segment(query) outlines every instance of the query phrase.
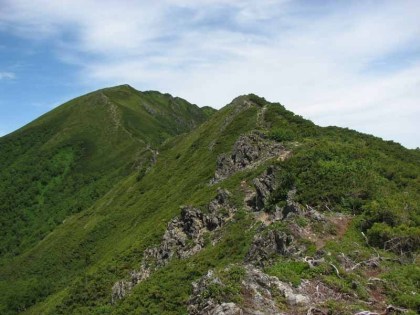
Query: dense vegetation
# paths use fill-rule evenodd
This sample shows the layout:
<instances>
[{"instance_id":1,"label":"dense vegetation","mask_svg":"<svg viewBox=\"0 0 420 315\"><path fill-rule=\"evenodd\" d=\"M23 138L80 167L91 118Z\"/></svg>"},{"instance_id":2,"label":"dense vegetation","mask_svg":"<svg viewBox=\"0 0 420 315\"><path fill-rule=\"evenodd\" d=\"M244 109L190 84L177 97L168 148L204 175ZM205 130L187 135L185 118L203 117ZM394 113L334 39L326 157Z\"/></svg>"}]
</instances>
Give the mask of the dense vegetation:
<instances>
[{"instance_id":1,"label":"dense vegetation","mask_svg":"<svg viewBox=\"0 0 420 315\"><path fill-rule=\"evenodd\" d=\"M202 112L198 107L191 105L184 100L155 92L140 93L127 86L102 90L69 102L51 113L18 131L0 140L0 163L1 167L0 180L0 207L2 211L0 222L1 231L0 246L0 255L4 257L18 254L36 243L63 221L67 216L88 208L96 200L107 192L115 182L126 176L136 168L148 166L153 149L169 137L189 130L205 120L209 113Z\"/></svg>"},{"instance_id":2,"label":"dense vegetation","mask_svg":"<svg viewBox=\"0 0 420 315\"><path fill-rule=\"evenodd\" d=\"M0 313L57 314L178 314L186 312L186 302L192 290L191 283L211 269L218 269L218 275L233 285L221 289L215 286L208 294L219 298L240 299L236 282L242 275L240 267L236 273L224 274L223 267L242 262L259 227L249 212L244 209L244 193L240 183L250 183L272 163L278 168L279 186L266 206L268 212L283 204L289 190L295 186L299 203L310 206L326 214L341 213L352 220L340 239L326 239L323 250L330 253L332 265L339 265L335 259L343 252L356 261L378 254L387 259L377 276L387 280L385 291L387 301L415 310L420 307L420 298L417 292L420 271L416 261L420 242L420 151L406 149L398 144L348 130L334 127L322 128L292 113L279 104L272 104L254 95L240 97L216 113L208 108L201 110L183 100L155 92L138 92L126 85L93 93L66 104L11 135L0 139L0 202L1 216ZM178 214L180 205L190 204L202 208L215 197L218 186L229 189L238 211L222 232L220 241L214 245L209 244L199 253L185 260L174 260L136 287L128 297L115 305L110 305L110 294L113 283L138 267L145 249L159 243L168 221ZM269 161L249 170L237 173L216 185L208 185L214 174L218 155L230 152L234 143L240 136L256 129L293 151L291 157L283 161ZM366 276L361 269L347 275L342 269L339 277L330 264L310 270L306 264L279 257L265 271L297 286L302 279L319 279L341 292L356 292L361 299L367 299ZM345 313L342 306L331 300L329 308ZM307 241L307 255L313 255L316 245ZM288 228L280 224L271 228L282 229ZM298 224L305 226L308 222L301 220ZM320 239L325 231L318 230Z\"/></svg>"}]
</instances>

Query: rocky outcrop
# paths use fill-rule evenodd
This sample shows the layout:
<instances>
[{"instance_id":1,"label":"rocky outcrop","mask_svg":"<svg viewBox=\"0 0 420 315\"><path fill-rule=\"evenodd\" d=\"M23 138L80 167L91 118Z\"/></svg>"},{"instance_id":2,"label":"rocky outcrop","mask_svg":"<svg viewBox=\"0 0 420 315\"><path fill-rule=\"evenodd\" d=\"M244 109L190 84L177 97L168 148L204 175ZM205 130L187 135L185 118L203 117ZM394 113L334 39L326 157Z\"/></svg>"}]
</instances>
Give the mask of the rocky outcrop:
<instances>
[{"instance_id":1,"label":"rocky outcrop","mask_svg":"<svg viewBox=\"0 0 420 315\"><path fill-rule=\"evenodd\" d=\"M295 243L293 236L281 231L272 230L268 230L258 234L254 236L253 242L246 256L245 261L253 264L258 266L262 266L267 265L276 255L288 256L296 255L299 251L299 249Z\"/></svg>"},{"instance_id":2,"label":"rocky outcrop","mask_svg":"<svg viewBox=\"0 0 420 315\"><path fill-rule=\"evenodd\" d=\"M255 210L258 211L262 210L268 205L270 196L271 194L277 187L276 179L274 171L274 167L270 166L260 177L253 179L253 183L256 193L254 198L252 202Z\"/></svg>"},{"instance_id":3,"label":"rocky outcrop","mask_svg":"<svg viewBox=\"0 0 420 315\"><path fill-rule=\"evenodd\" d=\"M273 305L273 298L278 293L285 298L286 304L290 306L305 305L309 303L310 299L306 296L297 292L287 283L280 281L277 277L268 275L263 272L259 269L251 265L246 265L246 277L244 283L245 287L249 289L253 292L255 296L262 295L266 292L268 299L267 301L262 300L262 303L255 303L255 305L259 307L253 309L257 310L265 305Z\"/></svg>"},{"instance_id":4,"label":"rocky outcrop","mask_svg":"<svg viewBox=\"0 0 420 315\"><path fill-rule=\"evenodd\" d=\"M218 157L214 178L211 181L211 185L227 178L238 171L254 167L271 158L276 157L280 159L284 159L291 153L282 144L268 139L260 132L254 132L247 135L242 135L234 144L231 154L223 154Z\"/></svg>"},{"instance_id":5,"label":"rocky outcrop","mask_svg":"<svg viewBox=\"0 0 420 315\"><path fill-rule=\"evenodd\" d=\"M247 208L253 211L268 211L267 216L265 216L265 223L270 223L283 220L290 219L297 216L304 216L309 219L315 221L326 222L327 220L323 214L311 207L307 205L304 207L295 200L296 192L296 188L290 189L284 199L284 200L273 200L273 195L279 187L278 179L276 177L276 169L270 165L264 173L252 180L254 191L250 190L246 191L244 202L246 207ZM284 206L279 206L278 203L280 201L286 202Z\"/></svg>"},{"instance_id":6,"label":"rocky outcrop","mask_svg":"<svg viewBox=\"0 0 420 315\"><path fill-rule=\"evenodd\" d=\"M211 201L208 206L208 209L210 213L214 213L218 211L222 208L229 209L229 211L233 211L234 210L230 204L229 203L230 194L226 189L222 189L218 188L217 194L216 198Z\"/></svg>"},{"instance_id":7,"label":"rocky outcrop","mask_svg":"<svg viewBox=\"0 0 420 315\"><path fill-rule=\"evenodd\" d=\"M244 314L242 310L234 303L230 302L231 303L222 303L214 308L210 314L219 315L240 315Z\"/></svg>"},{"instance_id":8,"label":"rocky outcrop","mask_svg":"<svg viewBox=\"0 0 420 315\"><path fill-rule=\"evenodd\" d=\"M114 303L119 299L121 299L131 290L133 286L131 282L132 281L120 280L113 285L112 290L112 298L111 302Z\"/></svg>"},{"instance_id":9,"label":"rocky outcrop","mask_svg":"<svg viewBox=\"0 0 420 315\"><path fill-rule=\"evenodd\" d=\"M358 297L343 293L331 288L318 279L314 280L303 280L298 287L293 287L274 276L270 276L257 267L248 264L246 265L231 265L220 272L209 270L208 273L192 284L193 288L188 304L188 311L190 315L219 314L241 314L245 315L264 314L277 314L281 315L302 314L320 315L335 314L326 308L325 302L333 300L343 303L353 303ZM382 314L403 314L407 310L390 305ZM238 281L237 275L230 280L229 275L237 274L238 267L244 273ZM362 311L356 315L368 315L380 314L374 312ZM233 296L223 292L236 292ZM236 286L233 290L232 285Z\"/></svg>"},{"instance_id":10,"label":"rocky outcrop","mask_svg":"<svg viewBox=\"0 0 420 315\"><path fill-rule=\"evenodd\" d=\"M116 282L112 289L112 303L114 303L119 299L121 299L137 284L148 278L153 271L164 266L173 258L187 258L199 252L205 245L205 240L204 236L223 226L227 220L229 220L236 209L229 204L229 198L230 194L227 190L219 188L216 198L211 201L208 205L208 213L203 213L200 209L189 206L182 207L180 216L175 218L169 222L160 244L155 247L146 249L143 254L143 258L140 269L132 271L128 280L121 280Z\"/></svg>"},{"instance_id":11,"label":"rocky outcrop","mask_svg":"<svg viewBox=\"0 0 420 315\"><path fill-rule=\"evenodd\" d=\"M322 222L326 222L327 220L325 216L317 210L307 205L306 207L306 211L304 212L305 216L311 219L312 220Z\"/></svg>"},{"instance_id":12,"label":"rocky outcrop","mask_svg":"<svg viewBox=\"0 0 420 315\"><path fill-rule=\"evenodd\" d=\"M136 285L149 277L151 272L153 271L149 268L142 264L139 270L135 270L131 271L129 279L120 280L115 283L112 288L111 293L111 303L114 304L119 300L124 298L133 288Z\"/></svg>"},{"instance_id":13,"label":"rocky outcrop","mask_svg":"<svg viewBox=\"0 0 420 315\"><path fill-rule=\"evenodd\" d=\"M193 283L193 292L188 303L188 313L194 315L203 314L283 314L280 310L279 300L284 300L286 304L292 307L297 307L306 305L311 301L308 297L296 292L289 284L282 282L276 277L268 275L251 265L246 265L242 267L244 270L244 276L240 284L240 304L229 301L220 301L220 298L213 296L210 289L219 286L222 288L227 285L212 271L210 271L198 281Z\"/></svg>"},{"instance_id":14,"label":"rocky outcrop","mask_svg":"<svg viewBox=\"0 0 420 315\"><path fill-rule=\"evenodd\" d=\"M245 201L248 207L255 211L267 210L271 206L271 220L274 221L282 220L288 217L289 213L298 214L302 214L302 208L299 203L295 202L296 189L291 189L283 201L287 202L285 206L281 207L275 204L270 204L270 200L275 192L279 187L278 179L276 177L276 168L270 165L265 172L252 181L255 192L248 195Z\"/></svg>"},{"instance_id":15,"label":"rocky outcrop","mask_svg":"<svg viewBox=\"0 0 420 315\"><path fill-rule=\"evenodd\" d=\"M212 201L208 207L214 210L205 215L200 209L189 206L182 207L180 216L170 221L163 237L162 243L157 247L146 250L145 255L145 261L147 265L154 265L160 267L164 266L168 261L174 257L181 258L186 258L193 255L202 249L204 245L204 233L212 231L222 226L229 216L229 212L223 214L216 210L221 206L217 199Z\"/></svg>"},{"instance_id":16,"label":"rocky outcrop","mask_svg":"<svg viewBox=\"0 0 420 315\"><path fill-rule=\"evenodd\" d=\"M193 293L189 300L188 305L188 310L189 314L196 314L194 315L203 314L236 314L243 314L243 312L234 302L219 303L216 296L210 296L210 287L223 287L226 285L215 274L213 270L209 270L208 273L197 281L192 283L193 289Z\"/></svg>"},{"instance_id":17,"label":"rocky outcrop","mask_svg":"<svg viewBox=\"0 0 420 315\"><path fill-rule=\"evenodd\" d=\"M296 190L295 188L288 191L286 202L286 206L282 209L282 218L287 218L289 214L301 215L303 212L301 205L295 201Z\"/></svg>"}]
</instances>

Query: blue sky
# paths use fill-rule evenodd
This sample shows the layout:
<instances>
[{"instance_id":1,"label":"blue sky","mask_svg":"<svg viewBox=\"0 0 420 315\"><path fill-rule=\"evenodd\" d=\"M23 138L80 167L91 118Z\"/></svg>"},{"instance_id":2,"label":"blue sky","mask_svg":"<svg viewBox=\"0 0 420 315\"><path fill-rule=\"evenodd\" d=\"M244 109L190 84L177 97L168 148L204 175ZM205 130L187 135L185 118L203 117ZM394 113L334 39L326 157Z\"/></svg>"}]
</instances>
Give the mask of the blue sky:
<instances>
[{"instance_id":1,"label":"blue sky","mask_svg":"<svg viewBox=\"0 0 420 315\"><path fill-rule=\"evenodd\" d=\"M158 90L182 97L201 106L208 105L218 109L239 95L252 92L283 104L289 109L319 124L347 127L399 142L410 148L420 147L420 1L381 1L261 0L257 1L217 0L106 1L73 0L0 0L0 135L7 134L69 99L102 87L127 83L140 90Z\"/></svg>"}]
</instances>

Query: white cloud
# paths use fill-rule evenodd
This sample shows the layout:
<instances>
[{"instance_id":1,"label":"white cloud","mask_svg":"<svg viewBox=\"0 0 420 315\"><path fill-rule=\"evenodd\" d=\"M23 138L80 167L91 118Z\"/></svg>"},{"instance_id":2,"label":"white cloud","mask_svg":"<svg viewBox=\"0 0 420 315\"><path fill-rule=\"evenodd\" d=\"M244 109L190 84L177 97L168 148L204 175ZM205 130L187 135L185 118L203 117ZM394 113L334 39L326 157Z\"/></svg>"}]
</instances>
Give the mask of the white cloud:
<instances>
[{"instance_id":1,"label":"white cloud","mask_svg":"<svg viewBox=\"0 0 420 315\"><path fill-rule=\"evenodd\" d=\"M324 125L333 124L349 127L401 142L410 147L420 146L420 126L413 117L419 118L420 96L420 21L417 16L420 9L419 1L397 1L343 2L315 6L310 0L305 4L295 1L259 1L219 0L105 1L62 0L58 1L41 0L34 2L23 0L3 1L0 22L2 28L26 38L53 41L60 60L78 65L81 80L93 87L123 83L129 83L140 89L157 89L184 97L197 104L221 107L239 94L254 92L274 101L280 101L289 108Z\"/></svg>"},{"instance_id":2,"label":"white cloud","mask_svg":"<svg viewBox=\"0 0 420 315\"><path fill-rule=\"evenodd\" d=\"M10 80L15 79L16 76L15 75L13 72L4 72L0 71L0 80L6 79Z\"/></svg>"}]
</instances>

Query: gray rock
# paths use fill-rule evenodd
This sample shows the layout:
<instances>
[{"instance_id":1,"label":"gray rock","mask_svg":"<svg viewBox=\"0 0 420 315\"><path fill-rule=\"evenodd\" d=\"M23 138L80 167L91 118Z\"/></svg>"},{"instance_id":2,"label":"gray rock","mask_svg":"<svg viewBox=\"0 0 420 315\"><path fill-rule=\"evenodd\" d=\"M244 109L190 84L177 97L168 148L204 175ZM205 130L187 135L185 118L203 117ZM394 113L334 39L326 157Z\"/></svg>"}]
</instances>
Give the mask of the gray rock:
<instances>
[{"instance_id":1,"label":"gray rock","mask_svg":"<svg viewBox=\"0 0 420 315\"><path fill-rule=\"evenodd\" d=\"M173 257L181 258L185 258L195 254L203 248L203 233L207 230L206 225L209 220L199 209L190 206L186 206L182 207L180 216L170 221L164 235L161 243L158 247L147 249L144 254L143 262L147 265L151 265L157 267L165 266ZM213 229L220 226L221 222L215 218L211 218L210 222L217 224L217 227L212 226Z\"/></svg>"},{"instance_id":2,"label":"gray rock","mask_svg":"<svg viewBox=\"0 0 420 315\"><path fill-rule=\"evenodd\" d=\"M212 200L209 204L208 208L210 213L214 213L222 208L232 209L229 203L230 194L226 189L218 188L216 198Z\"/></svg>"},{"instance_id":3,"label":"gray rock","mask_svg":"<svg viewBox=\"0 0 420 315\"><path fill-rule=\"evenodd\" d=\"M272 230L268 230L258 234L254 236L254 239L249 251L246 256L245 261L253 264L259 266L263 266L269 263L272 258L276 255L290 256L298 251L293 242L294 240L292 235L288 235L284 232Z\"/></svg>"},{"instance_id":4,"label":"gray rock","mask_svg":"<svg viewBox=\"0 0 420 315\"><path fill-rule=\"evenodd\" d=\"M293 189L288 192L286 201L286 205L282 210L283 219L285 219L289 216L294 215L301 215L302 213L302 209L299 203L295 202L296 189Z\"/></svg>"},{"instance_id":5,"label":"gray rock","mask_svg":"<svg viewBox=\"0 0 420 315\"><path fill-rule=\"evenodd\" d=\"M222 154L217 158L215 175L211 182L213 184L218 182L228 177L234 173L237 169L232 158L226 154Z\"/></svg>"},{"instance_id":6,"label":"gray rock","mask_svg":"<svg viewBox=\"0 0 420 315\"><path fill-rule=\"evenodd\" d=\"M182 207L180 220L175 220L173 227L167 227L169 231L172 228L172 231L178 227L181 228L186 235L192 238L197 238L204 225L204 215L199 209L188 206L184 206L186 207Z\"/></svg>"},{"instance_id":7,"label":"gray rock","mask_svg":"<svg viewBox=\"0 0 420 315\"><path fill-rule=\"evenodd\" d=\"M253 183L256 193L254 204L254 209L258 211L263 210L268 204L269 199L271 194L277 187L274 171L274 167L269 167L260 177L253 179Z\"/></svg>"},{"instance_id":8,"label":"gray rock","mask_svg":"<svg viewBox=\"0 0 420 315\"><path fill-rule=\"evenodd\" d=\"M132 285L133 286L148 278L150 275L150 269L147 268L143 265L142 265L140 270L138 271L134 271L136 270L131 271L130 276L131 281Z\"/></svg>"},{"instance_id":9,"label":"gray rock","mask_svg":"<svg viewBox=\"0 0 420 315\"><path fill-rule=\"evenodd\" d=\"M122 281L118 281L113 285L112 289L112 293L111 302L113 304L118 300L124 298L132 288L132 283L127 281L121 280Z\"/></svg>"},{"instance_id":10,"label":"gray rock","mask_svg":"<svg viewBox=\"0 0 420 315\"><path fill-rule=\"evenodd\" d=\"M218 305L210 312L207 314L222 315L242 315L243 313L242 309L238 307L235 303L229 302L231 303L223 303L219 305Z\"/></svg>"},{"instance_id":11,"label":"gray rock","mask_svg":"<svg viewBox=\"0 0 420 315\"><path fill-rule=\"evenodd\" d=\"M235 142L230 155L224 154L220 155L217 160L214 178L211 181L211 185L225 179L238 171L256 166L269 159L276 157L283 158L289 154L289 153L282 144L268 139L261 132L255 131L252 133L247 135L243 135Z\"/></svg>"},{"instance_id":12,"label":"gray rock","mask_svg":"<svg viewBox=\"0 0 420 315\"><path fill-rule=\"evenodd\" d=\"M310 301L308 297L301 294L296 294L292 292L286 292L285 295L287 304L292 306L299 305L305 305L309 303Z\"/></svg>"},{"instance_id":13,"label":"gray rock","mask_svg":"<svg viewBox=\"0 0 420 315\"><path fill-rule=\"evenodd\" d=\"M257 283L260 288L264 288L270 292L272 292L276 289L285 297L287 304L292 306L297 305L307 305L310 301L309 297L299 293L295 293L292 287L288 284L281 281L275 276L270 276L264 273L260 270L252 266L248 265L247 268L247 281L251 283Z\"/></svg>"},{"instance_id":14,"label":"gray rock","mask_svg":"<svg viewBox=\"0 0 420 315\"><path fill-rule=\"evenodd\" d=\"M188 310L190 315L208 314L283 314L278 308L277 301L280 294L290 306L299 306L308 304L310 300L308 297L299 293L295 293L293 288L289 284L282 282L276 277L267 275L259 269L250 265L244 266L245 274L241 286L241 301L240 305L227 301L216 302L213 297L208 294L208 288L216 284L222 286L224 285L220 279L211 271L196 282L193 283L193 292L188 303Z\"/></svg>"},{"instance_id":15,"label":"gray rock","mask_svg":"<svg viewBox=\"0 0 420 315\"><path fill-rule=\"evenodd\" d=\"M307 210L305 214L308 217L313 220L323 222L327 222L327 220L325 216L315 209L309 206L307 206Z\"/></svg>"},{"instance_id":16,"label":"gray rock","mask_svg":"<svg viewBox=\"0 0 420 315\"><path fill-rule=\"evenodd\" d=\"M240 315L244 314L242 309L234 303L229 301L223 302L219 302L214 299L214 297L208 295L208 291L209 287L216 285L220 286L224 286L221 280L216 276L212 270L209 270L207 274L202 277L197 281L192 283L193 288L193 292L188 302L188 310L189 314L194 315L208 314L221 315Z\"/></svg>"},{"instance_id":17,"label":"gray rock","mask_svg":"<svg viewBox=\"0 0 420 315\"><path fill-rule=\"evenodd\" d=\"M209 287L213 285L224 285L219 278L215 276L213 271L209 270L206 275L202 277L197 281L192 283L193 293L188 302L188 312L195 315L202 314L211 314L219 305L212 297L208 297L206 293Z\"/></svg>"}]
</instances>

